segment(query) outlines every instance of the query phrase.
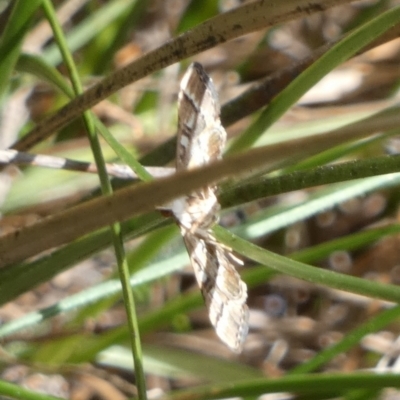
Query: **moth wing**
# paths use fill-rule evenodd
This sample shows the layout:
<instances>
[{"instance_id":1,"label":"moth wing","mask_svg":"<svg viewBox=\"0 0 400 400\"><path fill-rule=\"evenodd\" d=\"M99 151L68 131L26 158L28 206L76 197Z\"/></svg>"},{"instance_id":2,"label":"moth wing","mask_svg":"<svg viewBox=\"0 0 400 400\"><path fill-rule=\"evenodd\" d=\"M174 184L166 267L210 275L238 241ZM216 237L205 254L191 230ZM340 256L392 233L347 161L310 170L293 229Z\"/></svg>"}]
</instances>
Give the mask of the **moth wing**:
<instances>
[{"instance_id":1,"label":"moth wing","mask_svg":"<svg viewBox=\"0 0 400 400\"><path fill-rule=\"evenodd\" d=\"M219 116L220 112L218 97L213 82L199 63L192 63L182 78L178 98L178 125L176 166L177 170L195 168L221 158L226 140L226 132L221 124Z\"/></svg>"},{"instance_id":2,"label":"moth wing","mask_svg":"<svg viewBox=\"0 0 400 400\"><path fill-rule=\"evenodd\" d=\"M236 260L237 265L240 261L231 255L229 248L222 246L213 239L211 235L207 238L200 237L196 235L186 234L184 240L198 284L208 309L210 320L219 338L232 350L239 353L242 349L246 337L248 332L248 308L246 304L247 296L247 288L245 283L241 279L233 264Z\"/></svg>"},{"instance_id":3,"label":"moth wing","mask_svg":"<svg viewBox=\"0 0 400 400\"><path fill-rule=\"evenodd\" d=\"M172 205L172 210L180 226L182 235L191 260L197 281L209 312L210 320L221 340L236 353L241 351L248 329L247 287L241 279L234 266L238 261L231 253L230 249L216 242L212 235L211 230L216 221L219 207L214 186L200 189L185 197L175 200ZM199 63L193 63L189 68L182 79L178 99L178 130L176 164L177 170L191 169L204 165L221 158L226 140L226 133L221 124L219 116L220 112L217 94L212 81Z\"/></svg>"}]
</instances>

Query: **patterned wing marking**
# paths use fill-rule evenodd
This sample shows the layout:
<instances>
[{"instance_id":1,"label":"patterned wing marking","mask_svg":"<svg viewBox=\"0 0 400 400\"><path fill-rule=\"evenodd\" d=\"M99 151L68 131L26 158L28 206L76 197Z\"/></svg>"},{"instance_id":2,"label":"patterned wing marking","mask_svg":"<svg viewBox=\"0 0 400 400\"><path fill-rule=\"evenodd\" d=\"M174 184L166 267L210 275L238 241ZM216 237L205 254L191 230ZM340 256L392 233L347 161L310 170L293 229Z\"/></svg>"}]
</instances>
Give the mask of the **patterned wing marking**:
<instances>
[{"instance_id":1,"label":"patterned wing marking","mask_svg":"<svg viewBox=\"0 0 400 400\"><path fill-rule=\"evenodd\" d=\"M222 246L210 235L205 239L199 236L187 234L183 236L186 247L190 256L191 263L194 270L197 282L199 286L209 312L209 318L219 338L230 348L237 353L241 352L246 337L248 332L248 309L246 304L247 294L247 288L245 284L241 279L234 266L234 261L238 266L241 262L237 259L231 256L230 249Z\"/></svg>"},{"instance_id":2,"label":"patterned wing marking","mask_svg":"<svg viewBox=\"0 0 400 400\"><path fill-rule=\"evenodd\" d=\"M178 99L178 132L177 136L178 144L177 148L176 165L177 170L182 169L188 169L204 165L214 160L220 159L226 142L226 134L225 130L221 124L219 116L220 110L218 99L212 80L206 73L201 65L197 63L193 63L188 69L182 79Z\"/></svg>"},{"instance_id":3,"label":"patterned wing marking","mask_svg":"<svg viewBox=\"0 0 400 400\"><path fill-rule=\"evenodd\" d=\"M215 188L210 186L196 191L185 197L175 200L172 204L172 211L180 227L196 278L209 312L210 320L221 340L236 352L240 352L248 331L247 288L234 267L242 262L232 255L231 249L218 243L212 235L212 227L217 221L220 207L215 192ZM211 79L205 72L200 64L194 63L189 68L182 79L178 102L178 117L177 170L195 168L221 158L226 140L226 133L220 122L219 115L220 111L216 92Z\"/></svg>"}]
</instances>

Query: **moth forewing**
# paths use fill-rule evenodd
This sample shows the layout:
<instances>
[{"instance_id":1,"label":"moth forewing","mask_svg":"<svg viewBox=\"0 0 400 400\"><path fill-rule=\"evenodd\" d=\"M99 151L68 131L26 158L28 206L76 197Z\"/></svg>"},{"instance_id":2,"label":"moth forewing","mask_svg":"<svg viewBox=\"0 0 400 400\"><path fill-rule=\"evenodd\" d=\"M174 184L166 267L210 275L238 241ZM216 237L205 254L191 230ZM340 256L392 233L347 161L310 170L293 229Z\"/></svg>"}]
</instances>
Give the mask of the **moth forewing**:
<instances>
[{"instance_id":1,"label":"moth forewing","mask_svg":"<svg viewBox=\"0 0 400 400\"><path fill-rule=\"evenodd\" d=\"M201 65L197 63L193 63L188 69L182 79L180 86L180 91L178 97L178 124L177 143L176 166L177 170L198 167L214 160L220 159L226 142L226 133L220 122L219 115L220 111L217 94L211 79L206 73ZM204 152L205 147L212 151Z\"/></svg>"}]
</instances>

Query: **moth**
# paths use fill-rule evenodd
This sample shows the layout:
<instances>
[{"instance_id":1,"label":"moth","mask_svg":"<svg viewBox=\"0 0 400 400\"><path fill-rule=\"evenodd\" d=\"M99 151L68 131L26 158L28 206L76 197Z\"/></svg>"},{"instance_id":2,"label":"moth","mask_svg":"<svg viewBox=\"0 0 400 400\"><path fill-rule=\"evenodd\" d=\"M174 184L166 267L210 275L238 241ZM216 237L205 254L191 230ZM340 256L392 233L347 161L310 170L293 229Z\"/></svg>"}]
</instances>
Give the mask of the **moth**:
<instances>
[{"instance_id":1,"label":"moth","mask_svg":"<svg viewBox=\"0 0 400 400\"><path fill-rule=\"evenodd\" d=\"M219 338L233 351L240 352L248 332L247 288L235 268L241 261L233 255L231 249L217 242L212 233L212 226L217 223L220 206L217 199L215 186L207 186L172 202L171 209L180 229L199 286L208 309L210 320ZM222 158L222 154L226 141L226 132L220 121L220 108L216 91L213 82L199 63L192 63L182 78L178 100L178 125L176 159L176 171L197 168Z\"/></svg>"},{"instance_id":2,"label":"moth","mask_svg":"<svg viewBox=\"0 0 400 400\"><path fill-rule=\"evenodd\" d=\"M220 206L217 199L215 186L207 186L174 201L166 207L160 208L171 210L178 224L193 267L196 278L209 312L209 318L220 339L235 352L240 352L248 332L247 288L234 267L243 263L233 255L231 249L217 242L212 233L212 227L217 223ZM222 154L226 140L226 133L220 121L220 109L217 94L213 83L200 64L194 62L184 75L180 85L180 91L178 97L178 126L176 160L176 171L197 168L222 158ZM23 153L10 149L0 151L0 163L19 163L82 171L97 172L96 165L61 158ZM108 173L121 178L136 178L135 174L126 166L111 164L106 166ZM159 176L172 174L173 170L148 167L148 171Z\"/></svg>"}]
</instances>

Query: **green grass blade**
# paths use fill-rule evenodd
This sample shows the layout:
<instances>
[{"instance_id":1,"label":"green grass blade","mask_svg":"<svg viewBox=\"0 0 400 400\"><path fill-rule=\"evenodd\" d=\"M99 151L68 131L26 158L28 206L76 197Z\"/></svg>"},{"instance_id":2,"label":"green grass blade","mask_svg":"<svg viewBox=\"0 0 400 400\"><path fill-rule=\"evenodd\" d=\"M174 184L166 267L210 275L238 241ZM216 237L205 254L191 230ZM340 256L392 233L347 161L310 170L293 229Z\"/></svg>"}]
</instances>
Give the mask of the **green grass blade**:
<instances>
[{"instance_id":1,"label":"green grass blade","mask_svg":"<svg viewBox=\"0 0 400 400\"><path fill-rule=\"evenodd\" d=\"M48 65L43 58L36 56L24 55L20 57L17 67L22 71L31 73L48 82L54 86L68 97L73 98L74 96L72 88L66 83L63 77L55 68ZM96 127L109 145L124 163L131 167L131 169L137 173L141 180L146 181L151 180L152 176L147 171L125 147L119 143L99 119L94 114L90 113L91 117L94 121Z\"/></svg>"},{"instance_id":2,"label":"green grass blade","mask_svg":"<svg viewBox=\"0 0 400 400\"><path fill-rule=\"evenodd\" d=\"M330 361L335 357L342 353L348 351L353 347L360 343L361 339L367 335L381 330L400 317L400 305L383 311L363 324L349 332L345 335L343 339L331 346L319 352L316 356L296 367L289 372L292 374L300 374L314 371Z\"/></svg>"},{"instance_id":3,"label":"green grass blade","mask_svg":"<svg viewBox=\"0 0 400 400\"><path fill-rule=\"evenodd\" d=\"M42 0L33 0L29 1L17 0L14 3L11 15L0 39L0 102L5 94L10 82L11 76L20 53L21 44L23 39L28 30L32 16L36 10L41 4Z\"/></svg>"},{"instance_id":4,"label":"green grass blade","mask_svg":"<svg viewBox=\"0 0 400 400\"><path fill-rule=\"evenodd\" d=\"M281 378L269 379L263 378L235 384L234 382L218 385L199 386L192 389L177 391L166 396L160 398L160 400L185 400L189 399L194 400L217 399L244 396L260 396L268 393L293 392L300 394L307 395L307 398L324 398L339 398L347 391L361 388L370 389L382 389L388 387L400 387L400 381L397 374L374 374L362 372L347 373L296 375L289 375Z\"/></svg>"},{"instance_id":5,"label":"green grass blade","mask_svg":"<svg viewBox=\"0 0 400 400\"><path fill-rule=\"evenodd\" d=\"M261 248L253 244L234 235L220 227L214 229L217 239L229 246L237 252L242 255L266 266L280 273L284 274L313 283L370 297L397 303L400 303L400 287L393 285L388 285L384 284L333 272L332 271L310 266L288 258L284 257Z\"/></svg>"},{"instance_id":6,"label":"green grass blade","mask_svg":"<svg viewBox=\"0 0 400 400\"><path fill-rule=\"evenodd\" d=\"M120 17L131 7L132 3L125 0L118 0L106 3L87 17L84 21L74 27L66 36L66 43L71 52L74 52L86 45L92 40L104 29ZM62 60L62 59L59 49L56 44L54 44L47 47L43 53L43 57L46 63L54 66L59 64Z\"/></svg>"},{"instance_id":7,"label":"green grass blade","mask_svg":"<svg viewBox=\"0 0 400 400\"><path fill-rule=\"evenodd\" d=\"M340 184L332 185L328 188L317 191L306 200L298 204L288 207L272 206L265 210L250 218L248 222L238 227L236 233L249 239L258 237L288 226L294 223L317 214L335 206L347 200L370 192L375 190L397 186L400 184L400 173L390 174L352 181Z\"/></svg>"},{"instance_id":8,"label":"green grass blade","mask_svg":"<svg viewBox=\"0 0 400 400\"><path fill-rule=\"evenodd\" d=\"M61 398L43 394L44 393L39 393L31 391L19 385L14 384L0 379L0 395L8 396L6 398L13 398L19 400L62 400Z\"/></svg>"},{"instance_id":9,"label":"green grass blade","mask_svg":"<svg viewBox=\"0 0 400 400\"><path fill-rule=\"evenodd\" d=\"M90 288L84 291L68 297L53 305L44 309L34 312L5 324L0 327L0 337L5 337L15 333L22 329L26 329L36 324L61 313L77 310L88 305L115 295L121 292L121 282L117 279L113 279ZM188 261L186 253L182 251L169 259L155 263L133 274L130 279L130 285L132 288L143 285L166 276L177 270L181 269L186 265Z\"/></svg>"},{"instance_id":10,"label":"green grass blade","mask_svg":"<svg viewBox=\"0 0 400 400\"><path fill-rule=\"evenodd\" d=\"M183 350L165 347L158 345L144 345L144 360L145 370L157 375L172 379L187 378L218 383L244 380L254 378L261 377L261 372L253 368L238 363L221 360L204 355ZM127 356L127 349L117 346L113 346L99 353L96 358L96 362L111 367L132 370L132 364Z\"/></svg>"},{"instance_id":11,"label":"green grass blade","mask_svg":"<svg viewBox=\"0 0 400 400\"><path fill-rule=\"evenodd\" d=\"M318 60L295 79L277 96L271 102L267 108L257 119L231 146L228 152L229 154L249 147L254 144L269 127L275 122L313 86L321 79L332 70L354 55L369 43L378 37L391 27L400 22L400 7L398 6L385 12L352 32L340 42L335 45Z\"/></svg>"}]
</instances>

